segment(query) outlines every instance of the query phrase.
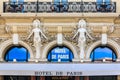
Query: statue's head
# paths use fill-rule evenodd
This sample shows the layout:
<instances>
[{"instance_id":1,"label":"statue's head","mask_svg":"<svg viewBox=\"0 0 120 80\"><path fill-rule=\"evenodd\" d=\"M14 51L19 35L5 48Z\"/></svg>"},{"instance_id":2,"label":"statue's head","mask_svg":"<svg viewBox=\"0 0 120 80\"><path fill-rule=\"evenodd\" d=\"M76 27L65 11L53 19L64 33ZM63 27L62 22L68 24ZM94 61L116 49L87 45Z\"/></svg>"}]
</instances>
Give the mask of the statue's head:
<instances>
[{"instance_id":1,"label":"statue's head","mask_svg":"<svg viewBox=\"0 0 120 80\"><path fill-rule=\"evenodd\" d=\"M36 19L33 21L33 27L37 28L40 27L40 20Z\"/></svg>"},{"instance_id":2,"label":"statue's head","mask_svg":"<svg viewBox=\"0 0 120 80\"><path fill-rule=\"evenodd\" d=\"M85 20L84 19L81 19L80 21L79 19L78 28L86 28L87 24Z\"/></svg>"}]
</instances>

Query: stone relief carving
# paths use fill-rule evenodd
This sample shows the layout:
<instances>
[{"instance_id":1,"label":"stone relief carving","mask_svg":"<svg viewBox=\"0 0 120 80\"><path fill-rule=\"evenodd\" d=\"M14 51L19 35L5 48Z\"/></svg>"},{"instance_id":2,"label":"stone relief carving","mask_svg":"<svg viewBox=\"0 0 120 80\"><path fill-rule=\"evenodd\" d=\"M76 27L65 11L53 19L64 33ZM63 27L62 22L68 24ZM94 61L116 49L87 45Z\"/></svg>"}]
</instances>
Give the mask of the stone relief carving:
<instances>
[{"instance_id":1,"label":"stone relief carving","mask_svg":"<svg viewBox=\"0 0 120 80\"><path fill-rule=\"evenodd\" d=\"M78 45L77 46L79 47L80 53L80 59L84 59L84 58L85 54L84 56L85 52L86 40L87 37L91 39L92 41L93 39L89 33L88 32L86 28L87 25L85 20L81 19L83 20L80 20L78 25L78 29L74 36L73 35L73 40L78 34Z\"/></svg>"},{"instance_id":2,"label":"stone relief carving","mask_svg":"<svg viewBox=\"0 0 120 80\"><path fill-rule=\"evenodd\" d=\"M39 59L40 57L40 50L42 45L41 41L42 35L46 40L47 38L40 28L39 29L40 25L40 21L37 19L33 21L33 26L35 27L30 34L27 39L29 39L33 34L33 40L34 46L36 50L36 58Z\"/></svg>"},{"instance_id":3,"label":"stone relief carving","mask_svg":"<svg viewBox=\"0 0 120 80\"><path fill-rule=\"evenodd\" d=\"M41 23L38 22L40 21L37 21L33 23L34 27L31 25L16 25L18 26L14 25L8 25L10 24L6 25L0 26L0 43L1 43L6 40L10 39L12 37L11 35L16 32L18 33L20 38L19 39L25 42L31 46L35 53L36 51L37 55L36 53L36 58L37 58L41 57L38 55L42 52L39 53L41 46L49 42L53 42L52 41L57 39L57 26L53 25L44 27L46 26L43 25L41 29ZM94 42L101 39L102 29L103 25L99 23L91 24L89 24L93 26L89 26L84 20L80 20L77 27L79 28L77 28L72 26L71 28L70 26L68 31L68 27L67 27L63 25L63 28L62 33L64 37L63 40L66 40L77 46L75 46L77 50L80 55L80 58L83 59L85 55L81 53L85 53L86 49L90 45ZM116 26L113 24L109 24L111 25L107 25L107 30L106 34L109 36L107 37L115 41L120 45L119 32L120 29L117 25L117 29ZM91 35L94 36L94 41L93 38L91 36ZM111 36L111 34L114 34L112 37ZM36 50L39 50L37 53ZM114 36L118 36L116 37L113 36L116 35ZM73 38L74 40L71 39ZM106 25L105 23L104 25ZM44 33L45 31L45 35ZM28 35L29 33L29 37ZM103 32L104 34L104 31ZM38 48L40 49L37 49Z\"/></svg>"}]
</instances>

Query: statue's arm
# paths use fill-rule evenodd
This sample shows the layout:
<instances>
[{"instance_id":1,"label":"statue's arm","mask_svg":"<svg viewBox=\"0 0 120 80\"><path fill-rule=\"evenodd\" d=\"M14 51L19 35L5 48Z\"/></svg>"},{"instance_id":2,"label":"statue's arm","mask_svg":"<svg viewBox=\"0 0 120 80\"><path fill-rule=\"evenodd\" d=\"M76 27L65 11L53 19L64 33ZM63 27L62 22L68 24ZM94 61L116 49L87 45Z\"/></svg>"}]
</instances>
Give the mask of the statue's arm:
<instances>
[{"instance_id":1,"label":"statue's arm","mask_svg":"<svg viewBox=\"0 0 120 80\"><path fill-rule=\"evenodd\" d=\"M41 35L46 39L48 39L44 34L42 31L40 31Z\"/></svg>"},{"instance_id":2,"label":"statue's arm","mask_svg":"<svg viewBox=\"0 0 120 80\"><path fill-rule=\"evenodd\" d=\"M86 31L87 36L91 39L94 40L90 34Z\"/></svg>"},{"instance_id":3,"label":"statue's arm","mask_svg":"<svg viewBox=\"0 0 120 80\"><path fill-rule=\"evenodd\" d=\"M32 36L33 32L33 30L27 38L28 39Z\"/></svg>"},{"instance_id":4,"label":"statue's arm","mask_svg":"<svg viewBox=\"0 0 120 80\"><path fill-rule=\"evenodd\" d=\"M72 39L73 39L77 36L78 32L78 30L73 37Z\"/></svg>"}]
</instances>

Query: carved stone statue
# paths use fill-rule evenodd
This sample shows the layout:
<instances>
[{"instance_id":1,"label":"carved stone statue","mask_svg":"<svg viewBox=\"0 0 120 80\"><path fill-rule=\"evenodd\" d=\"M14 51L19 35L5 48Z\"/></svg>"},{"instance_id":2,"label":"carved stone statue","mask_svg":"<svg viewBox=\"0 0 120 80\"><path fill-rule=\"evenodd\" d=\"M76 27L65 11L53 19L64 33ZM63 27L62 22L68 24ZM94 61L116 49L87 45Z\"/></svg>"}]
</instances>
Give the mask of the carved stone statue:
<instances>
[{"instance_id":1,"label":"carved stone statue","mask_svg":"<svg viewBox=\"0 0 120 80\"><path fill-rule=\"evenodd\" d=\"M36 58L39 59L40 58L40 54L41 44L41 39L42 35L46 40L47 38L39 27L40 27L40 21L37 19L33 21L33 26L35 27L30 34L27 39L28 39L33 35L34 35L33 37L34 45L35 49L36 47Z\"/></svg>"},{"instance_id":2,"label":"carved stone statue","mask_svg":"<svg viewBox=\"0 0 120 80\"><path fill-rule=\"evenodd\" d=\"M86 21L82 19L82 20L79 21L78 25L78 29L74 36L73 35L73 40L78 34L78 46L80 49L80 59L84 59L84 58L85 54L84 56L85 52L86 40L87 35L90 39L94 40L93 39L86 29L87 23L86 25Z\"/></svg>"}]
</instances>

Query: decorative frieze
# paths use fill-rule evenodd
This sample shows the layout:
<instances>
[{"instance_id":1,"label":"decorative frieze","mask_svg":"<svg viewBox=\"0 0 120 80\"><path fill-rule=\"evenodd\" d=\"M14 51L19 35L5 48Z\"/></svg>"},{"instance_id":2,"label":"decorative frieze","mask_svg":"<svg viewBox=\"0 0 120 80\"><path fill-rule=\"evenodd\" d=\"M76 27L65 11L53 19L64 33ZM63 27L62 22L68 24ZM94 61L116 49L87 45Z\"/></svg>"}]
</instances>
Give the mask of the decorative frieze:
<instances>
[{"instance_id":1,"label":"decorative frieze","mask_svg":"<svg viewBox=\"0 0 120 80\"><path fill-rule=\"evenodd\" d=\"M108 39L110 39L119 44L119 38L120 34L119 30L120 30L118 23L117 25L113 23L93 23L87 22L83 19L82 18L78 24L78 20L76 23L56 23L47 23L43 22L37 23L39 21L37 18L37 22L33 23L35 24L29 23L6 23L5 25L1 25L0 28L1 29L0 36L0 43L2 43L7 40L9 39L13 39L13 43L16 44L16 39L14 35L16 35L17 33L18 37L17 44L19 44L19 41L22 41L26 43L26 45L30 46L32 50L34 53L35 58L39 60L42 56L44 51L43 52L44 48L48 45L47 44L55 41L57 42L52 45L51 46L52 49L53 45L64 45L64 47L66 43L63 42L67 42L74 46L76 52L81 60L85 58L86 54L82 54L87 52L87 49L89 49L91 45L100 40L101 40L100 44L105 41L107 42L103 43L105 46L107 43ZM104 36L104 34L106 35L108 36ZM42 54L37 54L40 53ZM36 25L36 29L35 27ZM36 39L35 37L36 35ZM81 41L82 40L84 41ZM36 42L37 41L39 42ZM69 48L69 45L68 46ZM38 50L40 51L37 51Z\"/></svg>"}]
</instances>

